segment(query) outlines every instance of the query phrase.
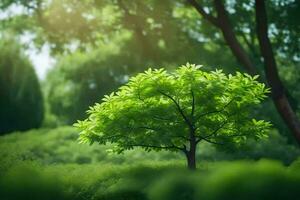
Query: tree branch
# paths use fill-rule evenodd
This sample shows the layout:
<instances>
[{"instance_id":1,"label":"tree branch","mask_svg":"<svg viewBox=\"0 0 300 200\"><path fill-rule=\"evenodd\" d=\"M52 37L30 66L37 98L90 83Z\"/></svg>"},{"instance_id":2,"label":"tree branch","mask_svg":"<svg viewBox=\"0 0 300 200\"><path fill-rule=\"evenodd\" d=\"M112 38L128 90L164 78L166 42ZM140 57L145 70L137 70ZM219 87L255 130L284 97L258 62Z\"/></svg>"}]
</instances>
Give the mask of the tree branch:
<instances>
[{"instance_id":1,"label":"tree branch","mask_svg":"<svg viewBox=\"0 0 300 200\"><path fill-rule=\"evenodd\" d=\"M180 122L175 120L175 121L169 118L164 118L160 116L154 115L153 114L153 119L158 120L166 121L171 122L173 122L179 124L177 123L182 123ZM138 96L138 99L144 103L145 105L145 99L141 98L140 92L138 88L138 94L137 92Z\"/></svg>"},{"instance_id":2,"label":"tree branch","mask_svg":"<svg viewBox=\"0 0 300 200\"><path fill-rule=\"evenodd\" d=\"M229 123L229 119L230 117L235 115L239 113L238 112L234 112L236 113L233 113L226 117L229 117L223 122L222 123L220 126L211 133L208 135L203 137L199 136L197 136L198 138L196 141L197 143L201 141L202 140L208 139L209 138L214 135L227 124Z\"/></svg>"},{"instance_id":3,"label":"tree branch","mask_svg":"<svg viewBox=\"0 0 300 200\"><path fill-rule=\"evenodd\" d=\"M189 126L190 130L194 130L194 126L193 125L185 115L182 109L177 101L171 96L161 91L159 91L159 93L168 98L174 103L178 111L183 118L187 125Z\"/></svg>"},{"instance_id":4,"label":"tree branch","mask_svg":"<svg viewBox=\"0 0 300 200\"><path fill-rule=\"evenodd\" d=\"M217 145L224 145L224 143L221 143L209 140L210 139L202 138L203 140L209 143Z\"/></svg>"},{"instance_id":5,"label":"tree branch","mask_svg":"<svg viewBox=\"0 0 300 200\"><path fill-rule=\"evenodd\" d=\"M192 121L194 121L194 117L195 105L195 98L193 90L191 90L192 100L192 106L191 115Z\"/></svg>"},{"instance_id":6,"label":"tree branch","mask_svg":"<svg viewBox=\"0 0 300 200\"><path fill-rule=\"evenodd\" d=\"M170 122L176 123L177 124L182 123L182 122L174 120L169 118L165 118L158 116L154 115L156 116L153 116L153 119L165 121Z\"/></svg>"},{"instance_id":7,"label":"tree branch","mask_svg":"<svg viewBox=\"0 0 300 200\"><path fill-rule=\"evenodd\" d=\"M251 134L234 134L230 135L223 135L226 137L237 137L248 136Z\"/></svg>"},{"instance_id":8,"label":"tree branch","mask_svg":"<svg viewBox=\"0 0 300 200\"><path fill-rule=\"evenodd\" d=\"M201 5L195 0L187 0L187 2L191 4L205 20L209 21L210 23L216 27L221 29L223 35L225 40L229 46L232 52L235 56L237 59L243 66L247 71L249 73L252 75L258 74L258 73L255 67L251 61L249 57L237 39L235 35L229 19L225 8L222 2L222 0L214 0L215 7L217 12L217 18L212 16L205 12L205 11Z\"/></svg>"},{"instance_id":9,"label":"tree branch","mask_svg":"<svg viewBox=\"0 0 300 200\"><path fill-rule=\"evenodd\" d=\"M247 38L244 32L242 30L241 32L241 36L243 39L245 43L248 47L248 49L253 53L251 54L255 57L259 57L259 56L256 50L254 45L252 45L254 44L250 42Z\"/></svg>"},{"instance_id":10,"label":"tree branch","mask_svg":"<svg viewBox=\"0 0 300 200\"><path fill-rule=\"evenodd\" d=\"M147 126L140 126L136 127L127 127L132 130L133 129L144 129L156 132L163 131L162 129L159 129ZM180 138L185 140L189 140L190 139L184 136L178 135L173 135L175 136L171 136L169 137L176 138Z\"/></svg>"},{"instance_id":11,"label":"tree branch","mask_svg":"<svg viewBox=\"0 0 300 200\"><path fill-rule=\"evenodd\" d=\"M131 127L134 129L144 129L158 132L159 131L163 130L162 129L158 129L146 126L140 126L136 127Z\"/></svg>"},{"instance_id":12,"label":"tree branch","mask_svg":"<svg viewBox=\"0 0 300 200\"><path fill-rule=\"evenodd\" d=\"M201 14L203 17L205 19L211 23L215 26L218 27L219 25L217 19L213 16L207 13L206 12L202 6L195 0L187 0L187 2L193 6L199 14Z\"/></svg>"},{"instance_id":13,"label":"tree branch","mask_svg":"<svg viewBox=\"0 0 300 200\"><path fill-rule=\"evenodd\" d=\"M121 137L125 138L129 138L130 139L129 137L123 134L114 134L116 135L112 135L104 137L103 136L99 138L101 139L99 140L106 140L116 137L118 137L123 138Z\"/></svg>"},{"instance_id":14,"label":"tree branch","mask_svg":"<svg viewBox=\"0 0 300 200\"><path fill-rule=\"evenodd\" d=\"M183 147L183 151L187 156L188 152L187 147L184 143Z\"/></svg>"},{"instance_id":15,"label":"tree branch","mask_svg":"<svg viewBox=\"0 0 300 200\"><path fill-rule=\"evenodd\" d=\"M184 148L180 148L180 147L174 145L168 146L158 146L154 145L142 144L128 144L123 146L132 147L140 147L149 148L164 149L175 149L183 151L185 151L185 149Z\"/></svg>"},{"instance_id":16,"label":"tree branch","mask_svg":"<svg viewBox=\"0 0 300 200\"><path fill-rule=\"evenodd\" d=\"M216 129L211 133L208 135L202 138L206 138L205 139L209 138L214 135L228 123L228 120L225 121Z\"/></svg>"},{"instance_id":17,"label":"tree branch","mask_svg":"<svg viewBox=\"0 0 300 200\"><path fill-rule=\"evenodd\" d=\"M217 20L220 28L222 32L224 38L231 50L233 54L237 59L243 66L247 71L249 74L253 75L258 74L258 72L247 53L242 46L238 40L234 32L234 30L231 24L222 0L214 0L214 4L217 12Z\"/></svg>"},{"instance_id":18,"label":"tree branch","mask_svg":"<svg viewBox=\"0 0 300 200\"><path fill-rule=\"evenodd\" d=\"M219 113L223 111L233 102L234 98L232 99L226 104L224 106L222 109L211 111L204 113L200 114L197 118L198 121L201 117L208 115L216 113Z\"/></svg>"},{"instance_id":19,"label":"tree branch","mask_svg":"<svg viewBox=\"0 0 300 200\"><path fill-rule=\"evenodd\" d=\"M202 137L198 137L200 138L196 139L196 144L198 144L201 140L202 142Z\"/></svg>"}]
</instances>

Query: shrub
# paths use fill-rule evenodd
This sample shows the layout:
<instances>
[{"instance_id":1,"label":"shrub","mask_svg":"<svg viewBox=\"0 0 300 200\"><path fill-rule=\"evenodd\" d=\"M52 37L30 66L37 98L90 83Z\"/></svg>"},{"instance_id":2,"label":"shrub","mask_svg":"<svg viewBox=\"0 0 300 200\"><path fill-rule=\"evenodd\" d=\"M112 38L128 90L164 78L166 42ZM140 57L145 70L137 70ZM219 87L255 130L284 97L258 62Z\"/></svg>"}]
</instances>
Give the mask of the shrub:
<instances>
[{"instance_id":1,"label":"shrub","mask_svg":"<svg viewBox=\"0 0 300 200\"><path fill-rule=\"evenodd\" d=\"M241 162L236 162L232 164L219 164L216 171L210 175L208 177L204 182L199 194L199 199L216 200L222 199L223 200L237 200L241 199L246 200L278 200L287 199L291 200L295 199L299 199L300 175L296 170L289 170L278 162L270 161L261 161L257 163Z\"/></svg>"},{"instance_id":2,"label":"shrub","mask_svg":"<svg viewBox=\"0 0 300 200\"><path fill-rule=\"evenodd\" d=\"M69 199L63 194L62 187L57 177L53 174L48 174L42 171L35 166L25 165L20 165L10 169L4 176L0 178L0 198L3 200L18 200L22 199L27 200L60 200Z\"/></svg>"}]
</instances>

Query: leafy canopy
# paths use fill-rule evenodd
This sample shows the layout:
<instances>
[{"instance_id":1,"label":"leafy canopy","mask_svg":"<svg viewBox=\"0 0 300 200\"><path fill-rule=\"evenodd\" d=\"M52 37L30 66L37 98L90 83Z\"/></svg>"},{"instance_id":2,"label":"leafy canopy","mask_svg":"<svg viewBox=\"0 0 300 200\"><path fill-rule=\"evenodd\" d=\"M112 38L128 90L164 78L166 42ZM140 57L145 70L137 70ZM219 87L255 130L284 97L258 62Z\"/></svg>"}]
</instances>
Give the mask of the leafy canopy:
<instances>
[{"instance_id":1,"label":"leafy canopy","mask_svg":"<svg viewBox=\"0 0 300 200\"><path fill-rule=\"evenodd\" d=\"M270 123L265 121L252 119L250 113L252 106L261 102L269 91L264 84L257 81L257 76L253 77L238 72L234 75L226 75L219 70L208 72L202 71L200 66L188 64L171 73L163 69L150 69L131 78L127 84L119 88L117 92L104 96L102 104L97 104L88 111L90 117L83 121L79 121L75 125L81 130L80 137L81 142L97 142L101 144L112 143L116 144L113 150L120 152L137 147L141 147L148 151L166 149L172 151L182 150L187 152L191 138L195 139L196 144L203 141L215 144L227 144L240 146L247 138L259 139L266 136Z\"/></svg>"}]
</instances>

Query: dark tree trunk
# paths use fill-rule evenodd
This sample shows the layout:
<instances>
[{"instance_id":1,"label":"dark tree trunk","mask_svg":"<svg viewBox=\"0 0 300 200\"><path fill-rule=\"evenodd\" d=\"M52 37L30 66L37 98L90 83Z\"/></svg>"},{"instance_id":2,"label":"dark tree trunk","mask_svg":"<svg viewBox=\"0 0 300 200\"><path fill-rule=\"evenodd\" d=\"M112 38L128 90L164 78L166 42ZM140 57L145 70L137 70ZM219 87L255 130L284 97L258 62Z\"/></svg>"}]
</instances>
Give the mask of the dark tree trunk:
<instances>
[{"instance_id":1,"label":"dark tree trunk","mask_svg":"<svg viewBox=\"0 0 300 200\"><path fill-rule=\"evenodd\" d=\"M187 157L187 163L188 169L193 170L197 169L196 168L196 163L195 152L188 152Z\"/></svg>"},{"instance_id":2,"label":"dark tree trunk","mask_svg":"<svg viewBox=\"0 0 300 200\"><path fill-rule=\"evenodd\" d=\"M278 74L276 62L274 56L272 49L271 43L268 36L268 26L266 10L265 6L265 2L262 0L256 0L255 3L256 16L257 28L257 34L261 53L264 59L264 64L266 76L269 86L270 84L272 94L272 98L277 109L279 113L287 125L294 135L295 138L300 145L300 122L292 108L287 98L285 89L282 83Z\"/></svg>"},{"instance_id":3,"label":"dark tree trunk","mask_svg":"<svg viewBox=\"0 0 300 200\"><path fill-rule=\"evenodd\" d=\"M187 165L190 170L195 170L196 168L196 141L194 137L193 136L190 140L190 147L189 151L186 152L187 161Z\"/></svg>"},{"instance_id":4,"label":"dark tree trunk","mask_svg":"<svg viewBox=\"0 0 300 200\"><path fill-rule=\"evenodd\" d=\"M224 38L231 50L233 54L236 58L239 63L243 64L245 69L246 69L249 74L254 75L258 74L258 73L255 67L251 61L245 50L243 48L237 39L234 33L229 19L227 15L227 13L221 0L215 0L215 7L217 11L217 25L221 30Z\"/></svg>"}]
</instances>

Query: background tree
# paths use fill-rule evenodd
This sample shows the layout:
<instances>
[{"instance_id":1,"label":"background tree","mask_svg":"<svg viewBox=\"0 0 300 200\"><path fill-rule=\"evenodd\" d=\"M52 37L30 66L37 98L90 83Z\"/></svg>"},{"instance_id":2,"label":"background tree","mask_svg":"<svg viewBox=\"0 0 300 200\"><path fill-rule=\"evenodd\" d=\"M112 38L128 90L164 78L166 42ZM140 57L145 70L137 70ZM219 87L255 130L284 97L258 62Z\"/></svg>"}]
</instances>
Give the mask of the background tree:
<instances>
[{"instance_id":1,"label":"background tree","mask_svg":"<svg viewBox=\"0 0 300 200\"><path fill-rule=\"evenodd\" d=\"M239 73L227 76L220 71L204 72L194 65L182 66L173 73L167 73L164 69L154 70L150 69L130 79L128 83L117 92L105 97L102 103L92 107L89 111L90 115L88 119L77 123L76 126L81 130L80 139L83 142L106 144L108 142L116 144L115 149L118 153L136 147L141 147L147 151L156 150L183 151L187 158L188 167L192 170L196 168L195 156L197 144L201 142L207 142L218 145L239 145L249 138L258 139L265 136L269 123L262 120L257 121L251 117L250 112L251 105L259 104L268 91L263 84L257 82L255 77Z\"/></svg>"},{"instance_id":2,"label":"background tree","mask_svg":"<svg viewBox=\"0 0 300 200\"><path fill-rule=\"evenodd\" d=\"M111 37L109 43L99 42L98 41L97 48L91 48L90 50L82 51L78 50L67 55L59 56L58 61L53 69L49 71L49 73L44 83L47 100L50 106L51 112L59 118L60 123L73 124L77 119L82 119L86 117L85 111L92 105L103 97L103 95L109 93L118 86L127 81L129 76L143 69L142 65L149 65L155 63L161 65L165 62L167 62L165 56L169 56L169 52L165 53L161 52L161 58L156 60L148 59L143 55L133 55L128 53L128 49L132 49L132 35L128 31L124 31ZM181 58L177 58L177 62L183 62ZM163 49L158 49L159 51Z\"/></svg>"},{"instance_id":3,"label":"background tree","mask_svg":"<svg viewBox=\"0 0 300 200\"><path fill-rule=\"evenodd\" d=\"M38 80L32 65L28 59L24 54L20 45L14 40L1 37L0 46L0 105L0 120L1 124L0 129L0 134L6 133L19 130L22 131L34 128L38 128L41 124L43 120L43 99Z\"/></svg>"},{"instance_id":4,"label":"background tree","mask_svg":"<svg viewBox=\"0 0 300 200\"><path fill-rule=\"evenodd\" d=\"M124 70L120 67L118 59L114 59L114 56L119 49L106 46L105 50L101 48L101 51L94 50L86 54L79 52L75 52L59 60L59 61L53 69L49 71L44 85L45 89L46 98L52 113L56 116L61 124L73 124L76 120L85 118L86 114L85 112L89 106L100 100L104 94L109 93L119 85L124 82Z\"/></svg>"},{"instance_id":5,"label":"background tree","mask_svg":"<svg viewBox=\"0 0 300 200\"><path fill-rule=\"evenodd\" d=\"M163 65L167 63L170 68L179 63L185 63L186 59L196 62L200 62L201 58L196 56L199 49L195 47L186 49L186 55L180 52L187 46L193 46L193 42L186 37L186 33L182 32L172 19L165 21L163 26L155 21L158 16L150 11L150 9L143 4L139 5L147 10L148 15L143 15L143 20L132 14L124 7L124 12L116 12L117 7L110 4L105 4L104 8L98 8L97 13L105 12L114 19L106 24L108 27L122 26L115 32L101 33L101 28L105 27L105 24L93 29L96 35L100 35L106 40L93 37L94 41L87 38L78 38L79 42L79 48L74 52L68 52L68 48L63 49L66 51L62 56L57 56L58 63L50 72L45 83L47 100L49 103L51 111L58 117L60 122L73 123L78 119L82 119L86 117L85 110L99 100L102 96L126 81L131 75L144 70L142 66ZM60 31L52 26L59 26L55 22L48 25L43 24L45 37L54 34L60 38L66 38L63 42L54 38L50 40L55 44L53 52L58 52L62 49L56 47L67 45L72 37L77 38L73 35L76 31L69 32L69 30ZM45 19L52 21L57 18L69 18L74 23L76 23L72 13L66 13L65 9L60 9L62 5L60 3L52 5L49 9L49 14L55 18L46 17ZM91 4L81 2L75 7L84 5L91 9ZM170 36L170 30L177 32L176 36ZM130 20L138 20L138 24L132 24ZM163 11L166 7L161 6L158 11ZM82 37L88 37L89 33L82 35ZM91 12L87 9L81 13ZM123 20L116 25L115 22ZM55 34L53 30L57 30ZM57 11L62 10L62 13Z\"/></svg>"},{"instance_id":6,"label":"background tree","mask_svg":"<svg viewBox=\"0 0 300 200\"><path fill-rule=\"evenodd\" d=\"M300 122L288 98L286 90L279 76L277 66L268 33L268 25L265 1L255 0L255 12L256 32L261 55L263 59L265 74L266 79L271 88L272 94L272 98L278 112L281 116L299 144L300 144ZM222 32L224 39L230 48L233 54L246 70L249 74L258 74L255 64L251 61L251 57L247 53L242 45L237 38L229 18L224 4L222 0L214 0L214 11L217 15L216 17L212 14L208 13L200 3L195 0L187 0L198 12L204 19L208 21ZM293 36L293 31L288 35ZM295 3L293 4L299 7L299 4ZM291 45L292 49L294 46L292 43Z\"/></svg>"},{"instance_id":7,"label":"background tree","mask_svg":"<svg viewBox=\"0 0 300 200\"><path fill-rule=\"evenodd\" d=\"M201 0L195 1L179 0L175 1L167 0L163 1L157 0L136 1L126 0L77 1L73 0L57 1L34 0L30 1L7 0L0 3L2 9L7 10L12 5L17 5L25 9L23 13L1 21L3 26L12 28L20 32L29 31L35 36L34 40L37 47L47 43L51 48L53 54L58 55L62 53L66 55L76 49L88 54L92 48L98 50L101 44L120 44L127 43L121 51L114 58L122 61L119 67L124 69L125 77L133 73L143 71L143 66L174 66L188 62L202 63L208 66L223 66L224 72L233 72L237 70L242 70L248 72L254 71L260 75L261 81L266 82L267 78L264 74L264 65L256 30L256 15L254 1L243 0L239 1L213 1ZM281 88L279 93L284 94L284 105L289 104L290 109L283 109L294 112L287 112L294 120L286 120L285 124L276 108L272 103L272 100L264 102L263 109L257 109L257 115L271 121L281 134L289 136L292 141L286 124L293 123L293 127L297 127L296 117L299 113L299 105L298 100L300 96L297 89L300 77L297 69L299 65L299 41L300 25L297 20L299 16L299 1L283 1L271 0L265 5L268 13L269 28L268 36L273 45L274 57L278 66L277 71L280 78L280 85L286 85L283 93ZM113 39L117 34L129 34L128 38L117 42ZM194 8L195 4L201 15ZM132 59L123 59L128 57Z\"/></svg>"}]
</instances>

